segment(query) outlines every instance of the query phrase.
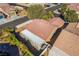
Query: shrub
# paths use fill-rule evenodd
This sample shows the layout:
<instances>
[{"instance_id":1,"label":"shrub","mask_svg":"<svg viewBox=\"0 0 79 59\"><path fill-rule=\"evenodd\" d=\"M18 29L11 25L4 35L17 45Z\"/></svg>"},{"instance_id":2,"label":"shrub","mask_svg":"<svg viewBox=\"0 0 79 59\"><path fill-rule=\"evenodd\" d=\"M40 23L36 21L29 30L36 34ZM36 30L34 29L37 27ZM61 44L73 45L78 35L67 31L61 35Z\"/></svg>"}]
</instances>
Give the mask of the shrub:
<instances>
[{"instance_id":1,"label":"shrub","mask_svg":"<svg viewBox=\"0 0 79 59\"><path fill-rule=\"evenodd\" d=\"M66 7L68 6L65 4L63 4L61 8L61 12L64 17L64 20L67 22L75 22L79 21L78 16L79 15L77 15L75 10L72 10Z\"/></svg>"},{"instance_id":2,"label":"shrub","mask_svg":"<svg viewBox=\"0 0 79 59\"><path fill-rule=\"evenodd\" d=\"M27 10L27 16L31 19L46 19L46 20L50 19L53 15L54 14L50 11L48 12L43 8L45 7L39 4L34 4L36 5L31 5Z\"/></svg>"}]
</instances>

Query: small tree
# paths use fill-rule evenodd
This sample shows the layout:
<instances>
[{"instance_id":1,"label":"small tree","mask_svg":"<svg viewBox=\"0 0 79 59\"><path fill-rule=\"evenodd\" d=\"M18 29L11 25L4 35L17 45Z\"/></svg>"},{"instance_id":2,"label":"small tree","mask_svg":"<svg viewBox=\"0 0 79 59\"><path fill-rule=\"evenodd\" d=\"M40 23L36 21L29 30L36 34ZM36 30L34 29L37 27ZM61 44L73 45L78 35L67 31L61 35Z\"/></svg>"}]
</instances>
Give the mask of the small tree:
<instances>
[{"instance_id":1,"label":"small tree","mask_svg":"<svg viewBox=\"0 0 79 59\"><path fill-rule=\"evenodd\" d=\"M42 19L48 20L49 19L48 15L44 15L43 17L42 15Z\"/></svg>"},{"instance_id":2,"label":"small tree","mask_svg":"<svg viewBox=\"0 0 79 59\"><path fill-rule=\"evenodd\" d=\"M34 4L36 5L31 5L27 10L28 14L27 12L27 16L31 19L39 18L40 19L45 13L44 7L43 6L39 4Z\"/></svg>"},{"instance_id":3,"label":"small tree","mask_svg":"<svg viewBox=\"0 0 79 59\"><path fill-rule=\"evenodd\" d=\"M61 7L61 12L63 16L64 14L65 13L67 9L67 5L66 4L62 4Z\"/></svg>"},{"instance_id":4,"label":"small tree","mask_svg":"<svg viewBox=\"0 0 79 59\"><path fill-rule=\"evenodd\" d=\"M53 17L54 17L53 12L49 11L48 13L42 16L42 19L44 19L48 20Z\"/></svg>"},{"instance_id":5,"label":"small tree","mask_svg":"<svg viewBox=\"0 0 79 59\"><path fill-rule=\"evenodd\" d=\"M34 4L36 5L31 5L27 10L28 14L27 12L27 16L31 19L37 19L35 18L39 19L43 19L47 20L53 17L54 16L52 12L51 11L47 12L44 8L45 7L39 4Z\"/></svg>"},{"instance_id":6,"label":"small tree","mask_svg":"<svg viewBox=\"0 0 79 59\"><path fill-rule=\"evenodd\" d=\"M51 11L49 11L48 14L49 18L50 18L54 17L54 13Z\"/></svg>"},{"instance_id":7,"label":"small tree","mask_svg":"<svg viewBox=\"0 0 79 59\"><path fill-rule=\"evenodd\" d=\"M79 21L78 16L76 13L76 11L74 10L69 9L66 4L63 4L61 8L61 14L64 16L64 20L67 22L74 22L77 21L75 22Z\"/></svg>"},{"instance_id":8,"label":"small tree","mask_svg":"<svg viewBox=\"0 0 79 59\"><path fill-rule=\"evenodd\" d=\"M64 15L65 21L72 22L74 22L77 21L75 22L79 21L78 16L74 10L70 10L68 9Z\"/></svg>"}]
</instances>

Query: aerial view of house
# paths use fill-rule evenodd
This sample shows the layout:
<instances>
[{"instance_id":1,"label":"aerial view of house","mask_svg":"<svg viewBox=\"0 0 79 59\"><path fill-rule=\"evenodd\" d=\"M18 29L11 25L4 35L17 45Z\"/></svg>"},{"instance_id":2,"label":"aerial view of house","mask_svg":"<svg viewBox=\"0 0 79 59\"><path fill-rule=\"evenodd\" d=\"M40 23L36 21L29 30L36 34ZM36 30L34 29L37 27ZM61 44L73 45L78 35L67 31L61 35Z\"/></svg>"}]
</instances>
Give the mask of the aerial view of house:
<instances>
[{"instance_id":1,"label":"aerial view of house","mask_svg":"<svg viewBox=\"0 0 79 59\"><path fill-rule=\"evenodd\" d=\"M0 3L0 56L79 56L79 46L78 48L79 44L79 4L77 3L37 3L39 4L31 3Z\"/></svg>"}]
</instances>

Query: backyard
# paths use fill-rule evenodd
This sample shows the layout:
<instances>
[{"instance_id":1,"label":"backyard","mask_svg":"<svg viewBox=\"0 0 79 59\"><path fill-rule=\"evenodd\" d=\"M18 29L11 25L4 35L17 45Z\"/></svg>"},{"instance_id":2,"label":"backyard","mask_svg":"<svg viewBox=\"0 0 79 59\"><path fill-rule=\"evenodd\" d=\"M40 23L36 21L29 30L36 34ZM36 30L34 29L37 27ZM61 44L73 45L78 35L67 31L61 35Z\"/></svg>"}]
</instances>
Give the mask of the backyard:
<instances>
[{"instance_id":1,"label":"backyard","mask_svg":"<svg viewBox=\"0 0 79 59\"><path fill-rule=\"evenodd\" d=\"M18 46L17 47L21 50L19 51L23 54L22 55L26 56L30 56L33 55L24 44L17 39L13 33L12 34L13 29L7 28L6 29L2 29L0 32L0 39L2 39L2 41L9 43L12 45Z\"/></svg>"}]
</instances>

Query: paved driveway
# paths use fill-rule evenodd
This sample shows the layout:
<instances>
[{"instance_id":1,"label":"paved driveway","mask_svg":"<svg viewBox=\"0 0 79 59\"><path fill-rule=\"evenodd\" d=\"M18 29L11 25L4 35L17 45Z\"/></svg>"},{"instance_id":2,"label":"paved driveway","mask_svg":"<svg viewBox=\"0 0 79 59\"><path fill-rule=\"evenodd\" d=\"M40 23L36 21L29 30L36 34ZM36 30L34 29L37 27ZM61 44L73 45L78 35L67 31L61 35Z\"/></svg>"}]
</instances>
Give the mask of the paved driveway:
<instances>
[{"instance_id":1,"label":"paved driveway","mask_svg":"<svg viewBox=\"0 0 79 59\"><path fill-rule=\"evenodd\" d=\"M7 27L15 28L16 26L20 24L29 20L28 17L25 16L25 17L20 18L10 22L0 25L0 29Z\"/></svg>"}]
</instances>

